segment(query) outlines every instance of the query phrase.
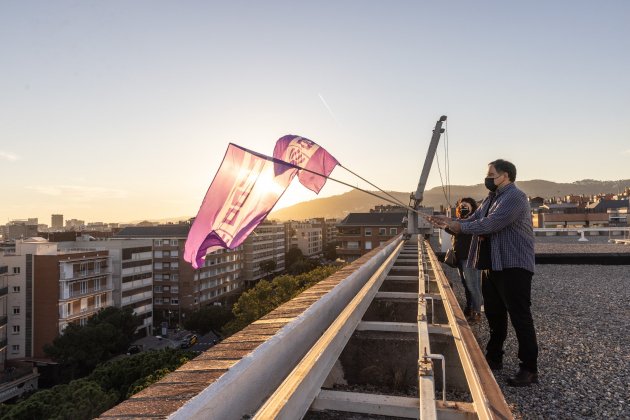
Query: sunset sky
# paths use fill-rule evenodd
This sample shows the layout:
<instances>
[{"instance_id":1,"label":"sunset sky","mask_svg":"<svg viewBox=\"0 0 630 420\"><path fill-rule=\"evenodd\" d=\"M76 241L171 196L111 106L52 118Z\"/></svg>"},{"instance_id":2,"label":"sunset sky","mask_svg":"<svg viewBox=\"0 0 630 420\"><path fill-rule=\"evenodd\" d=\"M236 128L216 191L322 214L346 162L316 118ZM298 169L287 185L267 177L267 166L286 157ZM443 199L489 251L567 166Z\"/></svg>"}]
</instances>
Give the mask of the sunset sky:
<instances>
[{"instance_id":1,"label":"sunset sky","mask_svg":"<svg viewBox=\"0 0 630 420\"><path fill-rule=\"evenodd\" d=\"M344 165L388 190L415 190L435 121L443 114L448 115L451 184L482 184L488 161L501 157L515 162L521 180L538 179L567 182L583 179L616 180L630 176L630 1L542 1L538 2L470 1L263 1L3 1L0 9L0 225L11 219L37 217L49 225L52 212L88 221L120 222L195 215L229 142L271 155L276 139L286 134L300 134L322 145ZM284 196L281 206L317 197L296 183ZM319 195L328 196L349 190L330 181ZM435 163L427 188L441 185ZM337 168L332 176L356 183L350 175ZM443 145L439 157L444 166Z\"/></svg>"}]
</instances>

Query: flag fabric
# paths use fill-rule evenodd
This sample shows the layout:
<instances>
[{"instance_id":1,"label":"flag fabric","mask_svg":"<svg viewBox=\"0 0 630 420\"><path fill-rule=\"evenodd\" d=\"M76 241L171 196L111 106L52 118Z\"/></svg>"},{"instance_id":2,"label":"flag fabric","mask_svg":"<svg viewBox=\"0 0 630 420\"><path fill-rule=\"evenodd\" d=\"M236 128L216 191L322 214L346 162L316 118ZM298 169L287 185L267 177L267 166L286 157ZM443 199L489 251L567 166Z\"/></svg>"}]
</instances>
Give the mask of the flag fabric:
<instances>
[{"instance_id":1,"label":"flag fabric","mask_svg":"<svg viewBox=\"0 0 630 420\"><path fill-rule=\"evenodd\" d=\"M274 150L273 157L280 160L299 166L322 175L317 175L300 169L298 173L298 178L301 184L318 194L330 174L339 162L323 148L311 140L295 135L287 135L277 140ZM282 166L278 166L275 170L277 174L285 170Z\"/></svg>"},{"instance_id":2,"label":"flag fabric","mask_svg":"<svg viewBox=\"0 0 630 420\"><path fill-rule=\"evenodd\" d=\"M251 232L262 222L285 191L298 171L294 166L248 150L230 143L220 167L206 194L202 204L190 230L185 246L184 259L192 264L195 269L203 265L206 254L222 248L235 248L242 244Z\"/></svg>"}]
</instances>

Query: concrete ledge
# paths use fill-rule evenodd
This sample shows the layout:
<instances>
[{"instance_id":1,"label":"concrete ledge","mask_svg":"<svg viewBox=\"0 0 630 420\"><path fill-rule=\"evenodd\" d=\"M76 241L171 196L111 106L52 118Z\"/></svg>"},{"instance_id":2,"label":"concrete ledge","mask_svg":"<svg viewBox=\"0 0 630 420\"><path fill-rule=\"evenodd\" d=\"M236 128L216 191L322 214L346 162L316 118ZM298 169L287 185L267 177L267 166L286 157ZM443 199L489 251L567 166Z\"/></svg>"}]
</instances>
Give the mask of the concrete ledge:
<instances>
[{"instance_id":1,"label":"concrete ledge","mask_svg":"<svg viewBox=\"0 0 630 420\"><path fill-rule=\"evenodd\" d=\"M178 369L155 384L101 415L103 419L122 418L155 418L188 419L193 418L214 419L239 418L253 413L290 372L293 367L316 341L393 250L401 240L399 236L368 253L247 327Z\"/></svg>"}]
</instances>

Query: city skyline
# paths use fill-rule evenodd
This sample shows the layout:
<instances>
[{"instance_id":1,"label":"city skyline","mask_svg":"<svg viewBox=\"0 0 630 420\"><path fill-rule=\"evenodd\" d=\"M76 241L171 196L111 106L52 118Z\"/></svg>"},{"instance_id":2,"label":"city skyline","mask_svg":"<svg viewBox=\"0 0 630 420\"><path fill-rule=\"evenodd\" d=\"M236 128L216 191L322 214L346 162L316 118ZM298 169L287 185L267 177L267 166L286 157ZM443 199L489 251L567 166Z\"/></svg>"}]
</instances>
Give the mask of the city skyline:
<instances>
[{"instance_id":1,"label":"city skyline","mask_svg":"<svg viewBox=\"0 0 630 420\"><path fill-rule=\"evenodd\" d=\"M414 191L436 119L448 114L451 185L481 184L487 162L499 157L514 161L519 171L518 180L545 179L564 183L585 179L615 180L627 178L630 149L629 56L630 30L626 25L630 5L618 0L595 5L587 2L450 4L361 2L304 4L268 1L264 4L187 2L82 3L64 2L5 2L0 5L0 49L3 59L0 106L0 175L3 180L0 220L35 217L49 225L51 213L92 221L114 222L194 216L230 141L269 155L277 138L290 133L312 138L343 164L386 190ZM277 208L318 197L294 182ZM349 189L329 182L319 196L339 195ZM435 162L426 188L441 185ZM354 179L338 167L331 176L355 183ZM442 142L439 157L445 163Z\"/></svg>"}]
</instances>

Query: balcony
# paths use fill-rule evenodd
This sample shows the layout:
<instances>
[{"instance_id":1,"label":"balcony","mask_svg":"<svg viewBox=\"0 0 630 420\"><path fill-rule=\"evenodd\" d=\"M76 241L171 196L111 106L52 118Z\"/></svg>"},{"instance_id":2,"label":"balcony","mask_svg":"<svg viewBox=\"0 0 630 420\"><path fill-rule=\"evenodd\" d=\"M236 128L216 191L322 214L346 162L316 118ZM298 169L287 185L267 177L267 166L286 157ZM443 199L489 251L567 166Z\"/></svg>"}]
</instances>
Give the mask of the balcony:
<instances>
[{"instance_id":1,"label":"balcony","mask_svg":"<svg viewBox=\"0 0 630 420\"><path fill-rule=\"evenodd\" d=\"M109 281L106 285L98 287L88 288L83 290L75 291L64 290L60 290L60 294L59 296L60 300L74 299L81 297L87 297L91 295L110 292L112 291L112 285Z\"/></svg>"},{"instance_id":2,"label":"balcony","mask_svg":"<svg viewBox=\"0 0 630 420\"><path fill-rule=\"evenodd\" d=\"M106 276L111 275L111 271L108 266L106 268L98 270L85 270L78 272L73 272L72 274L68 274L63 271L61 272L60 279L62 281L70 281L86 279L92 277Z\"/></svg>"},{"instance_id":3,"label":"balcony","mask_svg":"<svg viewBox=\"0 0 630 420\"><path fill-rule=\"evenodd\" d=\"M113 302L108 301L99 305L91 305L74 312L70 313L66 313L64 310L60 310L60 314L59 318L60 324L62 321L69 322L74 319L81 317L89 316L99 311L99 310L113 305Z\"/></svg>"}]
</instances>

